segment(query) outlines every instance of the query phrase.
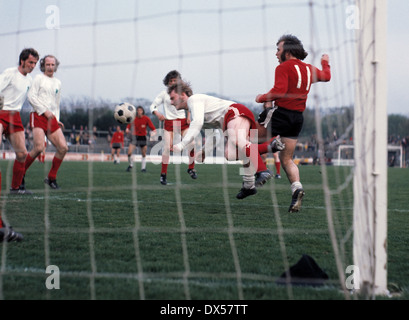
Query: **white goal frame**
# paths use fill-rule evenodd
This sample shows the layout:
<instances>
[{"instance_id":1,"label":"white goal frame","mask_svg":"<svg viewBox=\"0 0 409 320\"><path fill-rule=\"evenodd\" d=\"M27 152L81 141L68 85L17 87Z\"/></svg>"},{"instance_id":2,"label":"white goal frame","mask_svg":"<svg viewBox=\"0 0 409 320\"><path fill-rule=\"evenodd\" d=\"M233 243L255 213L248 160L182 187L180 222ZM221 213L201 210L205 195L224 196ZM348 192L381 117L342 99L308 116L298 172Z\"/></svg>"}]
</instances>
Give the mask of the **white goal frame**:
<instances>
[{"instance_id":1,"label":"white goal frame","mask_svg":"<svg viewBox=\"0 0 409 320\"><path fill-rule=\"evenodd\" d=\"M354 166L355 162L353 154L351 158L346 158L342 157L344 149L345 150L352 149L350 150L354 151L354 145L345 145L343 144L338 146L337 157L337 159L333 159L333 161L334 165L339 166ZM402 146L387 145L388 154L390 150L391 151L399 152L399 167L402 168L404 167L403 148Z\"/></svg>"},{"instance_id":2,"label":"white goal frame","mask_svg":"<svg viewBox=\"0 0 409 320\"><path fill-rule=\"evenodd\" d=\"M356 0L356 7L359 12L359 23L356 29L356 56L355 67L356 73L354 127L354 157L355 161L354 170L354 183L353 228L354 232L353 243L353 255L354 265L359 268L359 277L357 290L364 298L374 299L376 295L388 295L387 281L387 124L387 55L385 43L387 43L387 0Z\"/></svg>"}]
</instances>

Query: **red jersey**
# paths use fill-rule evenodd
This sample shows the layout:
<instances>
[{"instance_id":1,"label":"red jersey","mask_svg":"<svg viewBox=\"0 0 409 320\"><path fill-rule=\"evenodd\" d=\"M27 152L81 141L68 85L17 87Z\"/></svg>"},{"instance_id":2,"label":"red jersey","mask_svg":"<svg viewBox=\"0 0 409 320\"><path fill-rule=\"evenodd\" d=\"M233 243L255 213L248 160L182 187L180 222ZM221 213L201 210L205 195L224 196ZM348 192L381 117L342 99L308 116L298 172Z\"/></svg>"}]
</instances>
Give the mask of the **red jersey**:
<instances>
[{"instance_id":1,"label":"red jersey","mask_svg":"<svg viewBox=\"0 0 409 320\"><path fill-rule=\"evenodd\" d=\"M311 87L311 84L320 81L329 81L331 77L330 67L327 60L321 60L322 67L322 71L317 68L298 59L289 59L278 66L275 71L275 83L273 88L267 93L258 98L258 102L276 101L274 105L291 110L302 112L305 110L307 97Z\"/></svg>"},{"instance_id":2,"label":"red jersey","mask_svg":"<svg viewBox=\"0 0 409 320\"><path fill-rule=\"evenodd\" d=\"M136 136L146 136L147 134L147 127L148 127L152 130L156 130L156 129L151 120L148 116L143 115L140 119L138 116L137 116L132 124L128 124L127 128L125 129L131 129L132 126L133 128L132 134Z\"/></svg>"},{"instance_id":3,"label":"red jersey","mask_svg":"<svg viewBox=\"0 0 409 320\"><path fill-rule=\"evenodd\" d=\"M122 147L124 146L124 132L122 131L115 131L113 134L111 141L111 146L114 143L121 143Z\"/></svg>"}]
</instances>

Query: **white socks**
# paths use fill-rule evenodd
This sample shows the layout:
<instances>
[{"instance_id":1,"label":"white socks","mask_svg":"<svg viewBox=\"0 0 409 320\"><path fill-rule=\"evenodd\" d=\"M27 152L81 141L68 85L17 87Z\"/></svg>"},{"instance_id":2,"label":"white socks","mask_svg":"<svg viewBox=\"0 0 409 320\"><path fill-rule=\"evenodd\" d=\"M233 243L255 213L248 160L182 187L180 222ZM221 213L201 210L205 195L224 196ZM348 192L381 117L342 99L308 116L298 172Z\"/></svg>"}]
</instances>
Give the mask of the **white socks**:
<instances>
[{"instance_id":1,"label":"white socks","mask_svg":"<svg viewBox=\"0 0 409 320\"><path fill-rule=\"evenodd\" d=\"M297 181L291 184L291 188L292 194L296 191L295 190L303 188L301 182L299 181Z\"/></svg>"},{"instance_id":2,"label":"white socks","mask_svg":"<svg viewBox=\"0 0 409 320\"><path fill-rule=\"evenodd\" d=\"M255 187L255 176L253 175L244 175L243 178L243 187L247 189L251 189L251 188Z\"/></svg>"}]
</instances>

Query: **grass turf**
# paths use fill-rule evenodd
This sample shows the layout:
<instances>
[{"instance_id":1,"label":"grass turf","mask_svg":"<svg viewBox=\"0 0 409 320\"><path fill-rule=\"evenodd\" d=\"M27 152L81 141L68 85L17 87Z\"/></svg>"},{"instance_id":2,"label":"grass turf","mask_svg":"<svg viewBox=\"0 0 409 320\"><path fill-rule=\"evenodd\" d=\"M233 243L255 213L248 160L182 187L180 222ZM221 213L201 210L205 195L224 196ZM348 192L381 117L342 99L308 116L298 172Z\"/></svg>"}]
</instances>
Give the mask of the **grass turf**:
<instances>
[{"instance_id":1,"label":"grass turf","mask_svg":"<svg viewBox=\"0 0 409 320\"><path fill-rule=\"evenodd\" d=\"M340 285L328 229L327 212L332 211L342 261L346 266L352 263L352 236L351 232L353 205L351 167L326 167L329 187L332 193L329 209L325 204L321 166L300 166L301 178L306 192L301 213L287 213L291 197L288 182L284 173L282 179L271 180L253 196L239 201L235 197L241 186L238 165L197 165L198 179L194 180L186 173L187 165L169 165L168 186L159 184L160 167L149 163L145 174L140 172L140 164L136 163L132 172L126 172L127 163L116 165L104 162L64 162L57 177L61 190L52 190L42 182L51 164L35 162L26 174L26 186L35 194L26 196L9 195L12 161L2 160L0 164L2 175L2 213L8 222L26 238L20 243L3 243L0 247L1 258L0 297L7 300L82 299L191 299L195 300L246 299L301 299L306 300L345 299ZM407 230L408 216L404 186L409 177L409 169L389 168L388 176L388 284L399 293L394 299L407 299L409 284L409 261L406 248L409 238ZM303 254L311 255L330 278L323 287L288 287L276 284L275 280L291 265L295 264ZM60 290L51 290L46 287L47 274L45 269L50 265L58 266L60 273Z\"/></svg>"}]
</instances>

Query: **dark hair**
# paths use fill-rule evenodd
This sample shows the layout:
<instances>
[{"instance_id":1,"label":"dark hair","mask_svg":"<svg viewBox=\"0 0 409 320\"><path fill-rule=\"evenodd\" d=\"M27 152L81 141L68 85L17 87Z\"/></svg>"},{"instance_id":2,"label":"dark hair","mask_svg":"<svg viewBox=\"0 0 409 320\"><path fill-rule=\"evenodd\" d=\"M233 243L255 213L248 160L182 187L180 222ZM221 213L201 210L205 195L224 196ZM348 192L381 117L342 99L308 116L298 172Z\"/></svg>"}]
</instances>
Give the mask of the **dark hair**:
<instances>
[{"instance_id":1,"label":"dark hair","mask_svg":"<svg viewBox=\"0 0 409 320\"><path fill-rule=\"evenodd\" d=\"M285 61L285 53L289 53L293 56L298 59L303 60L308 56L308 54L304 49L302 42L295 36L290 34L288 34L280 37L280 38L277 42L277 46L280 42L284 42L283 45L283 53L282 60Z\"/></svg>"},{"instance_id":2,"label":"dark hair","mask_svg":"<svg viewBox=\"0 0 409 320\"><path fill-rule=\"evenodd\" d=\"M168 94L169 94L173 91L174 91L179 94L184 93L189 97L193 95L193 92L190 83L180 80L168 88Z\"/></svg>"},{"instance_id":3,"label":"dark hair","mask_svg":"<svg viewBox=\"0 0 409 320\"><path fill-rule=\"evenodd\" d=\"M167 87L171 79L176 79L174 78L181 79L181 74L176 70L172 70L167 74L163 80L164 85Z\"/></svg>"},{"instance_id":4,"label":"dark hair","mask_svg":"<svg viewBox=\"0 0 409 320\"><path fill-rule=\"evenodd\" d=\"M46 58L54 58L55 60L55 68L54 72L56 72L60 63L58 59L55 56L51 55L47 55L41 59L40 62L40 70L43 72L45 72L45 62Z\"/></svg>"},{"instance_id":5,"label":"dark hair","mask_svg":"<svg viewBox=\"0 0 409 320\"><path fill-rule=\"evenodd\" d=\"M145 111L143 107L142 106L138 106L137 109L138 111L138 109L142 109L143 113L143 115L145 115Z\"/></svg>"},{"instance_id":6,"label":"dark hair","mask_svg":"<svg viewBox=\"0 0 409 320\"><path fill-rule=\"evenodd\" d=\"M19 59L19 66L20 66L22 61L26 61L29 57L31 55L37 59L37 60L39 59L39 55L37 51L35 49L31 48L24 48L20 54Z\"/></svg>"}]
</instances>

